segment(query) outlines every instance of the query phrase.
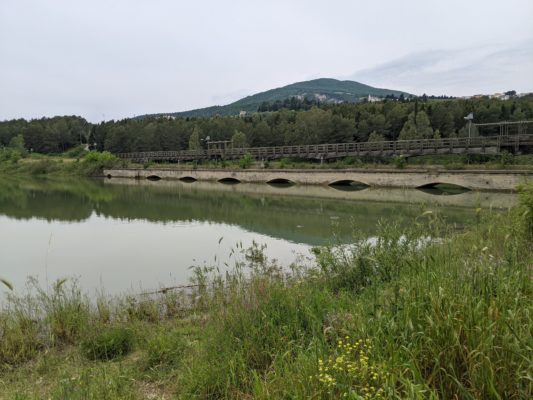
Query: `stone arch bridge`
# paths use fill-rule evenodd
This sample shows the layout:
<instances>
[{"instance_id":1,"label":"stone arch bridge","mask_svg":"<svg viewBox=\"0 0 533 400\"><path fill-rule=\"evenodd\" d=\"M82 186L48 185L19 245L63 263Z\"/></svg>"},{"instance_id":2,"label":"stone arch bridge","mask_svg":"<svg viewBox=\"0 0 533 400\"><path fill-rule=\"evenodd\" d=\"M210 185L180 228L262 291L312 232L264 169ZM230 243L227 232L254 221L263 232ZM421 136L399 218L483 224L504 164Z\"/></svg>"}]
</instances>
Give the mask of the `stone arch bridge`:
<instances>
[{"instance_id":1,"label":"stone arch bridge","mask_svg":"<svg viewBox=\"0 0 533 400\"><path fill-rule=\"evenodd\" d=\"M439 184L450 184L473 190L494 190L513 191L519 185L533 179L533 170L518 171L514 170L454 170L432 169L355 169L337 170L317 169L313 170L283 169L232 169L115 169L103 171L108 178L125 178L158 180L163 179L179 180L187 182L202 181L211 181L225 183L256 183L318 185L345 185L356 184L379 187L410 188L430 187Z\"/></svg>"}]
</instances>

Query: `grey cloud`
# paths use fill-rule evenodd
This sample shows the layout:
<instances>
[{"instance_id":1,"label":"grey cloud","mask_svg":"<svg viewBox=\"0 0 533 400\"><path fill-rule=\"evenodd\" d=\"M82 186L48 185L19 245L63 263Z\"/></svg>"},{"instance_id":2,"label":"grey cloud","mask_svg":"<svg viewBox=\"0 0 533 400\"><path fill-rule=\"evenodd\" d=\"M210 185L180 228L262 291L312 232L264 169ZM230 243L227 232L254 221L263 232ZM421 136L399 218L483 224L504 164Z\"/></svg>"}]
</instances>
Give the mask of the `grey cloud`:
<instances>
[{"instance_id":1,"label":"grey cloud","mask_svg":"<svg viewBox=\"0 0 533 400\"><path fill-rule=\"evenodd\" d=\"M349 79L359 80L369 84L387 85L396 89L403 89L418 94L426 93L431 94L468 95L514 89L520 91L533 91L533 42L527 42L515 47L509 48L499 45L495 45L451 50L434 50L409 54L400 58L385 63L372 68L362 70L350 76Z\"/></svg>"}]
</instances>

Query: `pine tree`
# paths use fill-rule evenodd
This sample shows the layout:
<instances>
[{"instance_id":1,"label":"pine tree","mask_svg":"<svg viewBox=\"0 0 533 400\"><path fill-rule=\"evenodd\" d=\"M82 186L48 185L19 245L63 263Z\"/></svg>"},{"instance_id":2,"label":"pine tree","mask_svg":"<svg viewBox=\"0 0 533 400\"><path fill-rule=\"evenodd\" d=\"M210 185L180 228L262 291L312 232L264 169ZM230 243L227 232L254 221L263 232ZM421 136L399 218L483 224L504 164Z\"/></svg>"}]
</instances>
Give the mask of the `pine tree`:
<instances>
[{"instance_id":1,"label":"pine tree","mask_svg":"<svg viewBox=\"0 0 533 400\"><path fill-rule=\"evenodd\" d=\"M196 126L195 126L189 139L189 150L198 150L201 148L200 143L200 128Z\"/></svg>"}]
</instances>

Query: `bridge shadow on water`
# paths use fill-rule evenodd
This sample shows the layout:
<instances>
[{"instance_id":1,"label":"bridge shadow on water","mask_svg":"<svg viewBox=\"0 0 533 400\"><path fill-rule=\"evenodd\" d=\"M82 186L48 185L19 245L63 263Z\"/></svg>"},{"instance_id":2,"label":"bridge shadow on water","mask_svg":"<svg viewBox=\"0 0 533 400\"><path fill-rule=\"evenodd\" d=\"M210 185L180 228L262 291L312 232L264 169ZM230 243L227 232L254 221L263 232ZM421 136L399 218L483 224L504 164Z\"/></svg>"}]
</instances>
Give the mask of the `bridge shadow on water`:
<instances>
[{"instance_id":1,"label":"bridge shadow on water","mask_svg":"<svg viewBox=\"0 0 533 400\"><path fill-rule=\"evenodd\" d=\"M442 195L458 195L472 191L465 187L459 185L444 183L430 183L432 184L423 185L416 188L416 189L428 194L433 195L441 196Z\"/></svg>"},{"instance_id":2,"label":"bridge shadow on water","mask_svg":"<svg viewBox=\"0 0 533 400\"><path fill-rule=\"evenodd\" d=\"M241 182L241 181L235 178L229 177L225 178L223 178L218 180L218 182L227 185L233 185L240 184Z\"/></svg>"},{"instance_id":3,"label":"bridge shadow on water","mask_svg":"<svg viewBox=\"0 0 533 400\"><path fill-rule=\"evenodd\" d=\"M360 191L369 188L370 186L361 182L359 182L351 180L339 180L328 185L332 188L341 191L349 191L347 192Z\"/></svg>"},{"instance_id":4,"label":"bridge shadow on water","mask_svg":"<svg viewBox=\"0 0 533 400\"><path fill-rule=\"evenodd\" d=\"M270 186L278 188L287 188L291 187L295 185L295 183L287 179L280 178L276 178L269 181L266 183Z\"/></svg>"}]
</instances>

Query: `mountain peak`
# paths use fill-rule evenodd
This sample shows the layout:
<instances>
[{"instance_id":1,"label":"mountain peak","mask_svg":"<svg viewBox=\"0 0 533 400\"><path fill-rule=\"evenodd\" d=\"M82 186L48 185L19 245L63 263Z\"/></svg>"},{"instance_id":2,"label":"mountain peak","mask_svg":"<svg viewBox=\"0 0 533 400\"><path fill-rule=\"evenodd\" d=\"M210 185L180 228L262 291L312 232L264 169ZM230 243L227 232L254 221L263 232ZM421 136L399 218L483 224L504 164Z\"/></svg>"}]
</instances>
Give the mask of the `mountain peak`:
<instances>
[{"instance_id":1,"label":"mountain peak","mask_svg":"<svg viewBox=\"0 0 533 400\"><path fill-rule=\"evenodd\" d=\"M252 112L256 112L261 104L285 100L292 97L296 97L300 99L306 98L315 100L324 103L359 102L371 96L376 97L385 97L389 95L399 96L403 94L405 96L410 96L410 94L396 90L377 88L355 81L345 80L343 81L331 78L318 78L316 79L293 83L285 86L250 95L230 104L222 106L216 106L174 113L156 114L177 117L208 117L216 115L239 115L240 111Z\"/></svg>"}]
</instances>

